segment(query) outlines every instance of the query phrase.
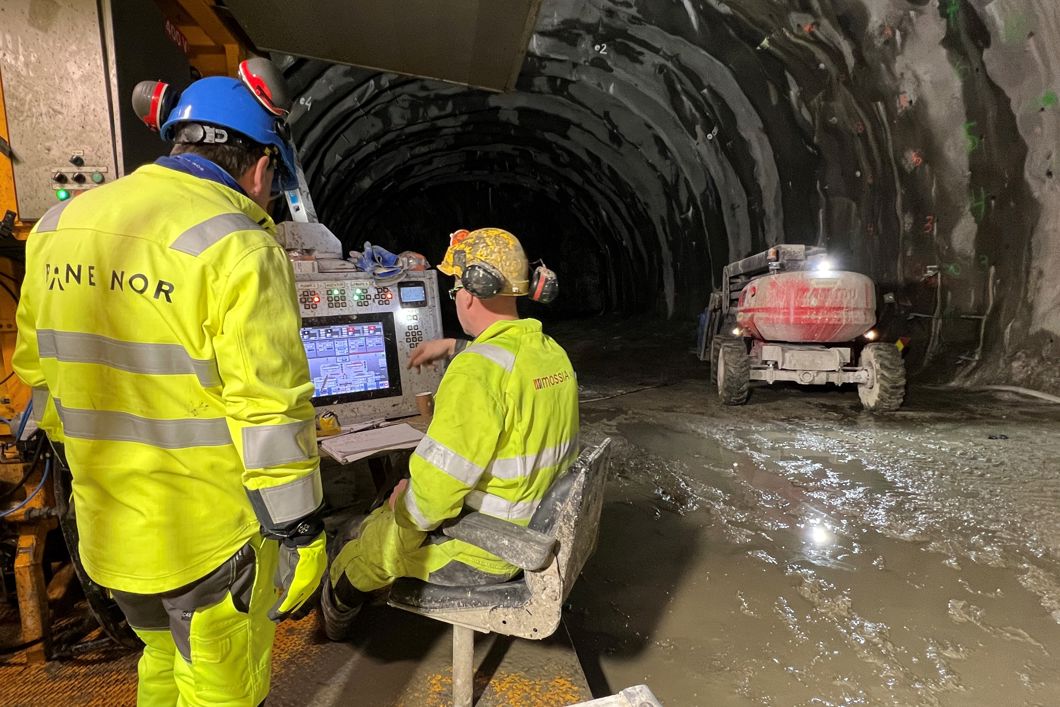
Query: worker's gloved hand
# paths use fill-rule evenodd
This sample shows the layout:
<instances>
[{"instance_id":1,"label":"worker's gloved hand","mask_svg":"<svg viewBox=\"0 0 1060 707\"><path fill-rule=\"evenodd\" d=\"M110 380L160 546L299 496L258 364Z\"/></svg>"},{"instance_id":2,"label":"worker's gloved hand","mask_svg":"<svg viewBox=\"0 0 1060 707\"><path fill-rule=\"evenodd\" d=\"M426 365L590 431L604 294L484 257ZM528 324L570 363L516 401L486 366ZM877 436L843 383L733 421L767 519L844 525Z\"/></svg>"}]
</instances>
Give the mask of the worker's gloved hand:
<instances>
[{"instance_id":1,"label":"worker's gloved hand","mask_svg":"<svg viewBox=\"0 0 1060 707\"><path fill-rule=\"evenodd\" d=\"M327 567L326 543L323 525L319 520L314 523L304 522L299 525L295 533L280 539L279 558L275 579L276 588L281 592L278 600L268 612L269 618L274 621L282 621L304 604L315 592Z\"/></svg>"}]
</instances>

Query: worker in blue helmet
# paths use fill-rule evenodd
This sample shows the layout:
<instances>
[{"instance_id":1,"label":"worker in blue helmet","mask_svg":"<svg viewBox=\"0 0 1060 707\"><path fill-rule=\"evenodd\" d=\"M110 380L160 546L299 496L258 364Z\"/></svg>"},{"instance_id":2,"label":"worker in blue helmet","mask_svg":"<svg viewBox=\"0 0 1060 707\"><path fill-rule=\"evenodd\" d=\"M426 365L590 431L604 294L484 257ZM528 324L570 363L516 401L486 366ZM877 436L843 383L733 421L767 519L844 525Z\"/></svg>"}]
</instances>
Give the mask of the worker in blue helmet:
<instances>
[{"instance_id":1,"label":"worker in blue helmet","mask_svg":"<svg viewBox=\"0 0 1060 707\"><path fill-rule=\"evenodd\" d=\"M213 77L196 81L179 95L165 84L150 82L137 86L133 103L142 120L175 145L170 154L122 178L54 206L38 221L26 243L27 271L17 315L19 337L13 361L16 372L33 390L33 412L70 468L81 558L88 576L109 591L146 647L139 663L138 703L154 705L259 705L268 695L274 625L299 609L315 593L326 565L321 486L308 365L299 334L300 319L290 263L274 237L268 206L274 190L294 186L298 167L284 124L287 102L281 77L269 61L244 61L239 78ZM67 281L49 276L68 261L90 275Z\"/></svg>"}]
</instances>

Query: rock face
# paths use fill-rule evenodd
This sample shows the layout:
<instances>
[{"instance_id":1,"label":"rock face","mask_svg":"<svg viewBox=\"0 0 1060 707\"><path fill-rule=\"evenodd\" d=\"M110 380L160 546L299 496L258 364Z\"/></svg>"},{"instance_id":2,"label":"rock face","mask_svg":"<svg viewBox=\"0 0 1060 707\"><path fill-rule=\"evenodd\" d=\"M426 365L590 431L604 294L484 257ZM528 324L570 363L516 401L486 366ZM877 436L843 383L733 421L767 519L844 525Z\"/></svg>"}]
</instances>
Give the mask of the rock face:
<instances>
[{"instance_id":1,"label":"rock face","mask_svg":"<svg viewBox=\"0 0 1060 707\"><path fill-rule=\"evenodd\" d=\"M462 226L503 225L522 237L531 258L543 257L565 283L556 311L573 316L612 310L687 317L701 310L723 264L780 242L824 245L845 269L868 273L880 285L882 326L889 338L909 337L908 367L926 377L1015 383L1060 393L1060 195L1054 174L1060 122L1060 5L1051 0L848 0L725 2L718 0L544 0L515 93L495 94L427 80L291 58L281 60L297 96L293 125L321 217L351 247L367 240L390 247L418 249L438 261L448 233Z\"/></svg>"}]
</instances>

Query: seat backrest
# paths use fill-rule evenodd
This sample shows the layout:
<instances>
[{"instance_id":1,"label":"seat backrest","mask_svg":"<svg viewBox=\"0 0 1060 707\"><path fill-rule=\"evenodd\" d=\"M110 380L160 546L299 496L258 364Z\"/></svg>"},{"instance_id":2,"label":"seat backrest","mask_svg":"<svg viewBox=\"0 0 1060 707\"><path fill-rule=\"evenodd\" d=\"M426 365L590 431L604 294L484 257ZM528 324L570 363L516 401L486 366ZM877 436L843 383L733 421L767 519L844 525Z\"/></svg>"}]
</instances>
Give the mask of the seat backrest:
<instances>
[{"instance_id":1,"label":"seat backrest","mask_svg":"<svg viewBox=\"0 0 1060 707\"><path fill-rule=\"evenodd\" d=\"M528 525L530 529L546 534L551 535L564 504L569 497L581 470L576 461L566 472L554 481L534 513Z\"/></svg>"},{"instance_id":2,"label":"seat backrest","mask_svg":"<svg viewBox=\"0 0 1060 707\"><path fill-rule=\"evenodd\" d=\"M584 449L565 475L555 481L530 521L529 527L556 538L558 547L556 560L563 583L563 598L566 598L586 561L595 549L606 479L609 467L611 439L607 438L595 447ZM534 573L528 572L525 577L533 590Z\"/></svg>"}]
</instances>

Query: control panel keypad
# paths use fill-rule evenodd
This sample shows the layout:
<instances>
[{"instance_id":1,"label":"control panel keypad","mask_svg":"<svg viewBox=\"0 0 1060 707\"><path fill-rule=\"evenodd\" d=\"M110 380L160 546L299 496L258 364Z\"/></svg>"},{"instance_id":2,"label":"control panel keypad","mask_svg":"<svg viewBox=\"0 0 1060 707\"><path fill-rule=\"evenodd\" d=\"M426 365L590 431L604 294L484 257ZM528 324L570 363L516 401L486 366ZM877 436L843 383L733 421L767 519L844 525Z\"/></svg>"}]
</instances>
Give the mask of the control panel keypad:
<instances>
[{"instance_id":1,"label":"control panel keypad","mask_svg":"<svg viewBox=\"0 0 1060 707\"><path fill-rule=\"evenodd\" d=\"M299 292L299 301L303 310L316 310L321 301L321 298L317 291L312 289L304 289Z\"/></svg>"},{"instance_id":2,"label":"control panel keypad","mask_svg":"<svg viewBox=\"0 0 1060 707\"><path fill-rule=\"evenodd\" d=\"M423 342L423 333L418 323L412 323L407 328L405 332L405 341L410 349L416 348L419 344Z\"/></svg>"},{"instance_id":3,"label":"control panel keypad","mask_svg":"<svg viewBox=\"0 0 1060 707\"><path fill-rule=\"evenodd\" d=\"M327 290L327 303L329 308L343 308L347 306L347 295L345 287L329 287Z\"/></svg>"},{"instance_id":4,"label":"control panel keypad","mask_svg":"<svg viewBox=\"0 0 1060 707\"><path fill-rule=\"evenodd\" d=\"M392 304L394 298L394 294L389 287L376 287L372 299L377 306L388 306Z\"/></svg>"}]
</instances>

